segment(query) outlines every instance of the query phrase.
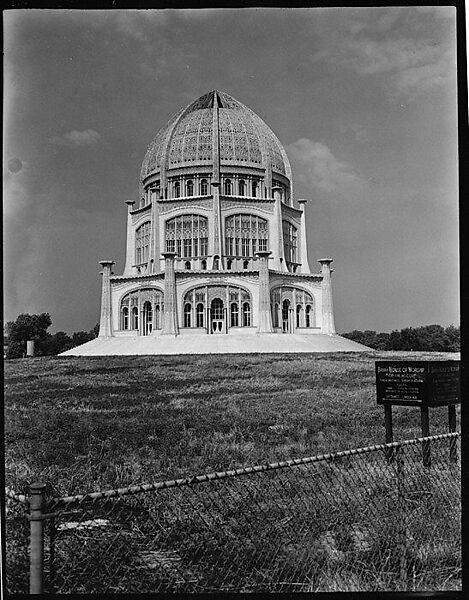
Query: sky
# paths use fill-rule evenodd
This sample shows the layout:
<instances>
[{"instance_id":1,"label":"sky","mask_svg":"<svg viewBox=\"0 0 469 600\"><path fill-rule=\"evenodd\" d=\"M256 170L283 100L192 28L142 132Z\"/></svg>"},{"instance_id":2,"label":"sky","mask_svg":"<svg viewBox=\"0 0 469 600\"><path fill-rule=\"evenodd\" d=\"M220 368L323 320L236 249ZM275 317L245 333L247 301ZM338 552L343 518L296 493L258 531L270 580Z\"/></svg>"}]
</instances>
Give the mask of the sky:
<instances>
[{"instance_id":1,"label":"sky","mask_svg":"<svg viewBox=\"0 0 469 600\"><path fill-rule=\"evenodd\" d=\"M307 198L308 258L313 272L319 272L318 258L333 257L333 297L337 332L356 329L384 331L431 324L459 324L459 268L456 62L456 16L454 7L384 7L378 8L295 9L49 10L12 10L4 12L4 320L14 320L19 313L51 313L51 332L89 330L99 321L101 282L99 259L115 260L114 273L120 274L124 268L127 208L124 201L137 198L139 170L149 142L174 114L202 94L213 89L225 91L252 109L271 127L287 151L292 166L295 198Z\"/></svg>"}]
</instances>

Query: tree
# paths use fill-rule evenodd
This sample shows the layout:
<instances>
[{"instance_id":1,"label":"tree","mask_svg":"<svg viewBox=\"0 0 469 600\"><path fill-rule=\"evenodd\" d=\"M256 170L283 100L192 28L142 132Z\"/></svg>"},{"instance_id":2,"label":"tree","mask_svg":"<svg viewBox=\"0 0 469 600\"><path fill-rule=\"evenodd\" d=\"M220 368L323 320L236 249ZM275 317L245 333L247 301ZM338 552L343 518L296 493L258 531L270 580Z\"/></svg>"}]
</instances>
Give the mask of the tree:
<instances>
[{"instance_id":1,"label":"tree","mask_svg":"<svg viewBox=\"0 0 469 600\"><path fill-rule=\"evenodd\" d=\"M50 334L46 333L52 322L49 313L42 313L38 315L20 314L15 321L8 322L6 328L8 339L8 345L7 358L17 358L23 356L26 351L26 342L30 340L35 341L35 354L39 355L43 355Z\"/></svg>"}]
</instances>

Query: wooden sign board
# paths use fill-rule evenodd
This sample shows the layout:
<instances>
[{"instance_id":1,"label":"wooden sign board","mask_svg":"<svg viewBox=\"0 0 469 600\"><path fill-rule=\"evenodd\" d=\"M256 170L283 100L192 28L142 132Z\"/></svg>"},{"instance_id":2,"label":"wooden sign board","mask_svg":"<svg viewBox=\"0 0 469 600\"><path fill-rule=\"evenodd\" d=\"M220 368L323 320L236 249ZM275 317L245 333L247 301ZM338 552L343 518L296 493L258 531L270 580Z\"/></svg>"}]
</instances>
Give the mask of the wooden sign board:
<instances>
[{"instance_id":1,"label":"wooden sign board","mask_svg":"<svg viewBox=\"0 0 469 600\"><path fill-rule=\"evenodd\" d=\"M460 361L376 361L375 366L376 372L377 404L417 406L428 406L433 407L460 403Z\"/></svg>"}]
</instances>

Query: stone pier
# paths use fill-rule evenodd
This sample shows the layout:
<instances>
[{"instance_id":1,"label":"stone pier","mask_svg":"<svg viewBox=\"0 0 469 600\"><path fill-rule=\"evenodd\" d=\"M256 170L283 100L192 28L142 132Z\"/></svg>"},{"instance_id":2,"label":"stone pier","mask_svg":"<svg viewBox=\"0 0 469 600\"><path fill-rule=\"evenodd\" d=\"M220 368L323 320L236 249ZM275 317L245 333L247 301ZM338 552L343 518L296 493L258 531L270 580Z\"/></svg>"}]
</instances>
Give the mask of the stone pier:
<instances>
[{"instance_id":1,"label":"stone pier","mask_svg":"<svg viewBox=\"0 0 469 600\"><path fill-rule=\"evenodd\" d=\"M103 267L102 276L102 284L101 307L100 319L99 338L105 338L113 336L112 317L111 294L111 286L110 282L111 270L114 261L99 261L99 264Z\"/></svg>"}]
</instances>

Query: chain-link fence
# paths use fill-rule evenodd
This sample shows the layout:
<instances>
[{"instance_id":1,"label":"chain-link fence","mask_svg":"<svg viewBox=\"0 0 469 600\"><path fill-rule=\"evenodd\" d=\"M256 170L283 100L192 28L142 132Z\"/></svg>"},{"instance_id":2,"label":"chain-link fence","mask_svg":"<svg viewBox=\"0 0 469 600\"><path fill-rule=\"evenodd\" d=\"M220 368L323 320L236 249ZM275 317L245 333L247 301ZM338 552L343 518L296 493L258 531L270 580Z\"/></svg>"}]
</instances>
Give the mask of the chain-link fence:
<instances>
[{"instance_id":1,"label":"chain-link fence","mask_svg":"<svg viewBox=\"0 0 469 600\"><path fill-rule=\"evenodd\" d=\"M24 503L10 498L7 525L7 574L9 591L25 591L30 568L32 585L42 585L45 593L265 591L276 592L307 591L430 590L460 589L461 570L459 433L453 433L184 479L65 498L47 499L41 504L31 496L31 566L27 550L28 530ZM37 559L42 547L33 524L43 529L44 553Z\"/></svg>"}]
</instances>

